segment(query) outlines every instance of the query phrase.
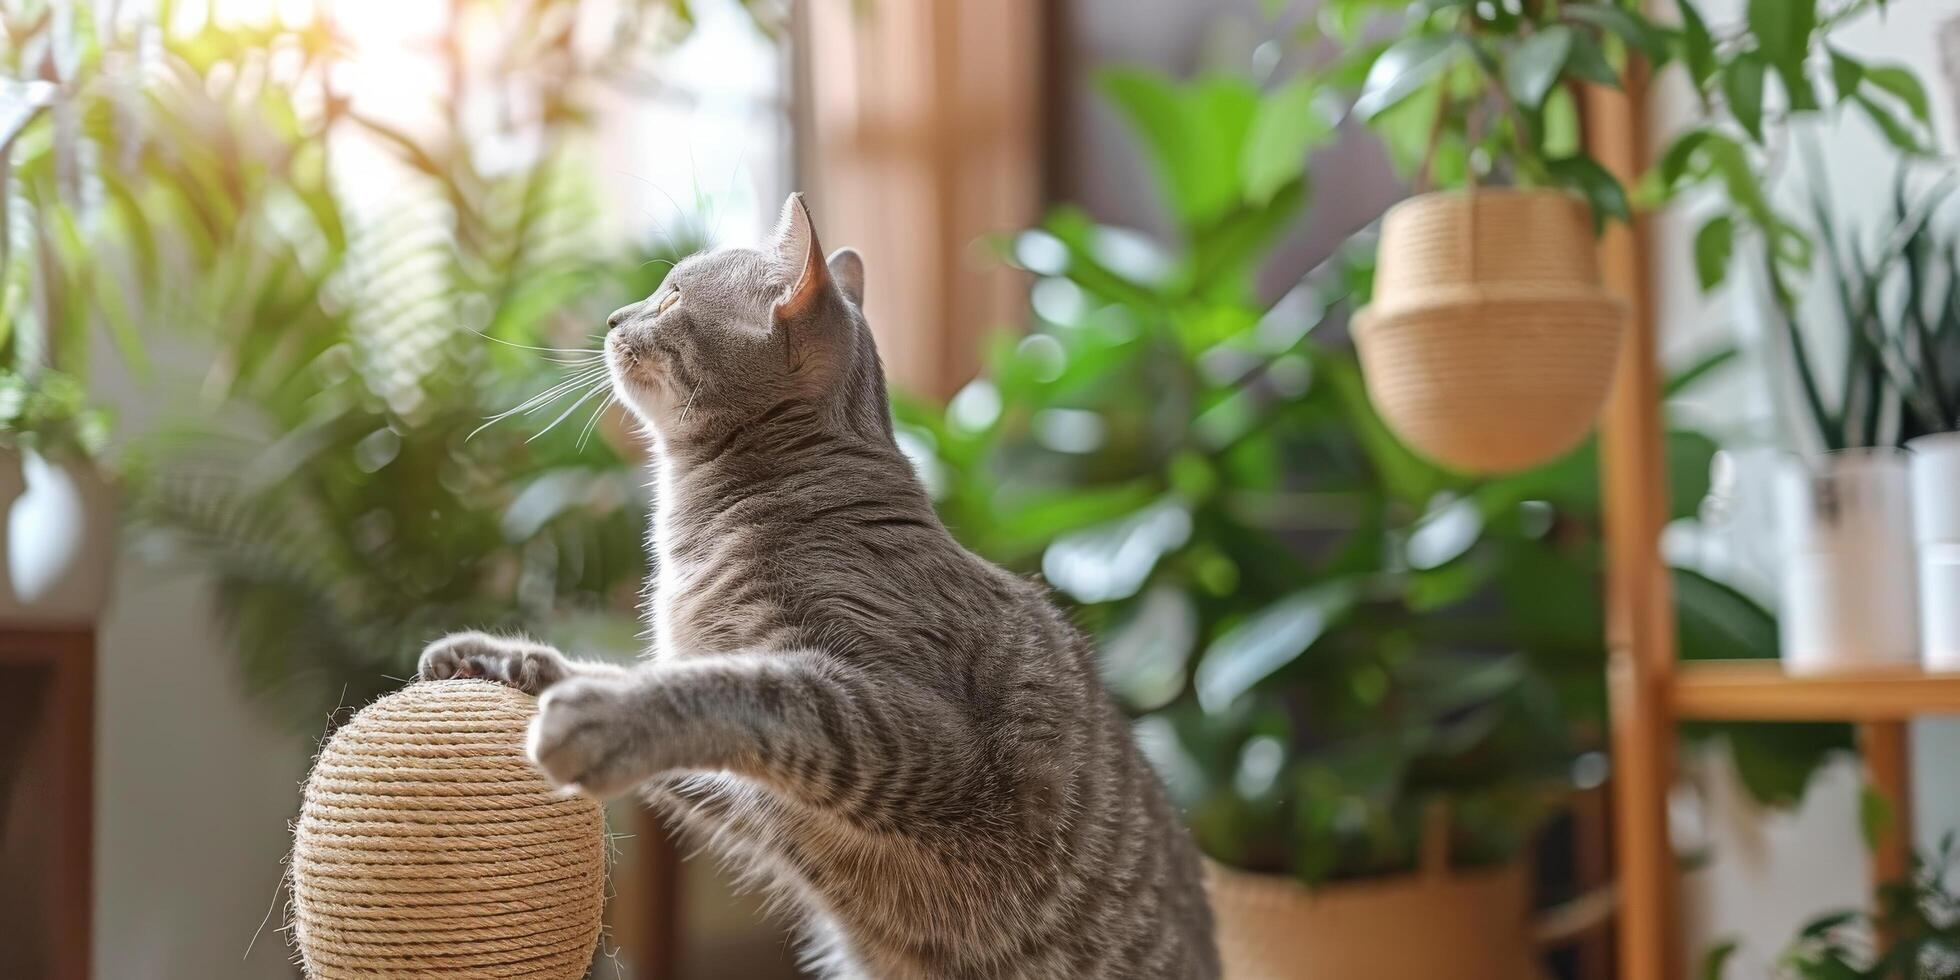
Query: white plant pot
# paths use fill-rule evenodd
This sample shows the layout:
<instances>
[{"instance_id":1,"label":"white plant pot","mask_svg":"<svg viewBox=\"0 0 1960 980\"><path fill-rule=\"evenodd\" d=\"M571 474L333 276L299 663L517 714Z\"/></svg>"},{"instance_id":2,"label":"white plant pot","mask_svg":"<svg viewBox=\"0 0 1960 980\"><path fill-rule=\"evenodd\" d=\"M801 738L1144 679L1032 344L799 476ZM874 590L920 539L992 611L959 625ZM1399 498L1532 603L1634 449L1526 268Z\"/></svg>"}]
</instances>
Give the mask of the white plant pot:
<instances>
[{"instance_id":1,"label":"white plant pot","mask_svg":"<svg viewBox=\"0 0 1960 980\"><path fill-rule=\"evenodd\" d=\"M1928 670L1960 671L1960 433L1949 432L1925 436L1907 443L1911 453L1911 490L1918 560L1920 625L1923 661Z\"/></svg>"},{"instance_id":2,"label":"white plant pot","mask_svg":"<svg viewBox=\"0 0 1960 980\"><path fill-rule=\"evenodd\" d=\"M0 532L0 572L0 623L19 625L84 625L96 621L108 602L116 552L117 511L114 491L93 465L79 460L49 460L32 451L0 453L0 482L10 468L22 476L19 495L9 500L0 485L0 514L4 514L4 532Z\"/></svg>"},{"instance_id":3,"label":"white plant pot","mask_svg":"<svg viewBox=\"0 0 1960 980\"><path fill-rule=\"evenodd\" d=\"M1880 666L1907 666L1919 660L1919 626L1907 455L1902 449L1856 449L1791 461L1779 478L1779 523L1784 554L1781 605L1781 656L1785 669L1797 674Z\"/></svg>"}]
</instances>

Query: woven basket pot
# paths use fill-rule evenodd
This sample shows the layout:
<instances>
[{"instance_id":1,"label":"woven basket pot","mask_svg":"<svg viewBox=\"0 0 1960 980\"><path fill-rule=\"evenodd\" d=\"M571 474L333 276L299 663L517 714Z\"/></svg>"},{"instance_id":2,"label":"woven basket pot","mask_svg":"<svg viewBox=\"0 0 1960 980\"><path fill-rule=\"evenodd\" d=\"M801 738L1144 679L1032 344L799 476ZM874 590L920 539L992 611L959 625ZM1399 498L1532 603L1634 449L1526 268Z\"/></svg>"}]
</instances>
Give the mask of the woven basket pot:
<instances>
[{"instance_id":1,"label":"woven basket pot","mask_svg":"<svg viewBox=\"0 0 1960 980\"><path fill-rule=\"evenodd\" d=\"M1626 317L1626 305L1602 289L1590 214L1582 200L1558 190L1495 189L1424 194L1391 208L1382 221L1373 302L1355 314L1352 330L1371 399L1387 425L1416 451L1454 470L1486 474L1513 472L1544 463L1575 447L1590 431L1609 390Z\"/></svg>"},{"instance_id":2,"label":"woven basket pot","mask_svg":"<svg viewBox=\"0 0 1960 980\"><path fill-rule=\"evenodd\" d=\"M1208 863L1208 880L1225 980L1536 980L1544 976L1535 956L1529 919L1531 886L1527 864L1517 863L1486 870L1416 873L1310 888L1289 877L1244 872Z\"/></svg>"},{"instance_id":3,"label":"woven basket pot","mask_svg":"<svg viewBox=\"0 0 1960 980\"><path fill-rule=\"evenodd\" d=\"M308 780L291 860L293 935L310 978L525 978L529 980L575 980L585 975L601 930L605 884L604 816L596 802L555 794L523 754L524 735L537 706L532 696L477 679L416 683L363 709L327 741Z\"/></svg>"}]
</instances>

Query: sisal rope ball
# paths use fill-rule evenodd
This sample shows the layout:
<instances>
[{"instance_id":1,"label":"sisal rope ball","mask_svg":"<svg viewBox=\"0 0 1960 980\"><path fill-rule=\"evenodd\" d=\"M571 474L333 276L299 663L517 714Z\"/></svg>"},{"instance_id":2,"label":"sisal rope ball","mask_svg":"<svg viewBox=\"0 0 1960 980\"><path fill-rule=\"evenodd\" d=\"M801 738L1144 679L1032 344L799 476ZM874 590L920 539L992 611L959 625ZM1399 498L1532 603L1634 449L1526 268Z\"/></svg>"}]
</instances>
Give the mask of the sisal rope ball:
<instances>
[{"instance_id":1,"label":"sisal rope ball","mask_svg":"<svg viewBox=\"0 0 1960 980\"><path fill-rule=\"evenodd\" d=\"M317 980L354 978L524 978L528 980L575 980L585 975L601 930L605 880L604 817L597 802L556 794L526 758L523 745L536 700L512 688L479 680L446 680L413 684L366 707L327 741L306 784L291 862L294 937L309 975Z\"/></svg>"}]
</instances>

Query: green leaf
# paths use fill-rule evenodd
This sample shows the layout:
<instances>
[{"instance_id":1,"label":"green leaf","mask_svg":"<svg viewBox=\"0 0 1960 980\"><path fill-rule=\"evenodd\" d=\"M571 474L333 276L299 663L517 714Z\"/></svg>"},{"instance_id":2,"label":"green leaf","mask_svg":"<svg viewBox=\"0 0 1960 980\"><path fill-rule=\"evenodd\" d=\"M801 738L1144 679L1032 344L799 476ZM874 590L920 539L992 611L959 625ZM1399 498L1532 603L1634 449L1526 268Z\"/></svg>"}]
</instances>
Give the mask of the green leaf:
<instances>
[{"instance_id":1,"label":"green leaf","mask_svg":"<svg viewBox=\"0 0 1960 980\"><path fill-rule=\"evenodd\" d=\"M1609 219L1631 222L1631 211L1625 189L1615 177L1589 156L1581 154L1549 161L1547 167L1556 184L1576 189L1591 203L1594 214L1596 229L1602 228Z\"/></svg>"},{"instance_id":2,"label":"green leaf","mask_svg":"<svg viewBox=\"0 0 1960 980\"><path fill-rule=\"evenodd\" d=\"M1902 152L1912 155L1921 155L1927 152L1927 147L1913 127L1897 118L1891 111L1860 91L1853 96L1854 101L1862 110L1887 141Z\"/></svg>"},{"instance_id":3,"label":"green leaf","mask_svg":"<svg viewBox=\"0 0 1960 980\"><path fill-rule=\"evenodd\" d=\"M1694 242L1694 257L1698 283L1703 291L1710 290L1721 283L1725 276L1732 251L1734 234L1734 222L1730 215L1720 215L1706 222L1697 232Z\"/></svg>"},{"instance_id":4,"label":"green leaf","mask_svg":"<svg viewBox=\"0 0 1960 980\"><path fill-rule=\"evenodd\" d=\"M1543 111L1541 148L1544 156L1550 158L1570 156L1581 150L1582 125L1576 101L1569 87L1559 86L1554 88L1546 100Z\"/></svg>"},{"instance_id":5,"label":"green leaf","mask_svg":"<svg viewBox=\"0 0 1960 980\"><path fill-rule=\"evenodd\" d=\"M1859 820L1862 839L1867 849L1875 852L1880 841L1895 825L1895 817L1891 803L1885 796L1869 784L1861 787L1859 802Z\"/></svg>"},{"instance_id":6,"label":"green leaf","mask_svg":"<svg viewBox=\"0 0 1960 980\"><path fill-rule=\"evenodd\" d=\"M1572 3L1561 6L1560 13L1567 18L1600 27L1614 34L1631 47L1638 50L1651 61L1658 63L1666 61L1669 55L1667 35L1640 16L1607 2L1598 4Z\"/></svg>"},{"instance_id":7,"label":"green leaf","mask_svg":"<svg viewBox=\"0 0 1960 980\"><path fill-rule=\"evenodd\" d=\"M994 503L998 518L996 530L1004 541L1019 548L1047 544L1068 533L1132 515L1153 501L1162 491L1150 480L1133 480L1120 484L1080 487L1067 491L1047 491L1023 495L999 494Z\"/></svg>"},{"instance_id":8,"label":"green leaf","mask_svg":"<svg viewBox=\"0 0 1960 980\"><path fill-rule=\"evenodd\" d=\"M1748 0L1746 15L1747 25L1767 59L1778 68L1779 74L1787 74L1792 68L1799 73L1808 49L1810 37L1816 26L1816 0Z\"/></svg>"},{"instance_id":9,"label":"green leaf","mask_svg":"<svg viewBox=\"0 0 1960 980\"><path fill-rule=\"evenodd\" d=\"M1300 656L1354 605L1358 591L1347 581L1335 581L1312 587L1279 600L1251 615L1207 647L1195 672L1194 683L1199 703L1206 712L1216 714L1227 710L1236 699Z\"/></svg>"},{"instance_id":10,"label":"green leaf","mask_svg":"<svg viewBox=\"0 0 1960 980\"><path fill-rule=\"evenodd\" d=\"M1682 660L1738 660L1775 658L1778 648L1778 627L1775 617L1759 603L1731 586L1690 570L1674 569L1673 580L1676 597L1680 655Z\"/></svg>"},{"instance_id":11,"label":"green leaf","mask_svg":"<svg viewBox=\"0 0 1960 980\"><path fill-rule=\"evenodd\" d=\"M1463 56L1464 50L1455 34L1434 34L1409 37L1390 45L1374 62L1363 85L1363 90L1354 107L1355 114L1363 120L1369 120L1416 92Z\"/></svg>"},{"instance_id":12,"label":"green leaf","mask_svg":"<svg viewBox=\"0 0 1960 980\"><path fill-rule=\"evenodd\" d=\"M1318 105L1319 86L1311 77L1302 76L1265 97L1253 119L1242 164L1242 179L1246 197L1255 203L1266 204L1286 185L1303 177L1308 151L1326 140L1333 130L1333 121Z\"/></svg>"},{"instance_id":13,"label":"green leaf","mask_svg":"<svg viewBox=\"0 0 1960 980\"><path fill-rule=\"evenodd\" d=\"M1122 68L1100 73L1100 88L1122 114L1146 150L1180 224L1187 229L1213 221L1242 201L1240 160L1257 103L1257 91L1244 80L1223 77L1205 78L1181 86L1149 70Z\"/></svg>"},{"instance_id":14,"label":"green leaf","mask_svg":"<svg viewBox=\"0 0 1960 980\"><path fill-rule=\"evenodd\" d=\"M1698 90L1705 89L1717 70L1717 64L1714 41L1705 20L1690 0L1675 0L1682 22L1682 37L1683 58Z\"/></svg>"},{"instance_id":15,"label":"green leaf","mask_svg":"<svg viewBox=\"0 0 1960 980\"><path fill-rule=\"evenodd\" d=\"M1344 46L1356 43L1369 20L1380 9L1368 0L1329 0L1319 5L1315 21L1324 35Z\"/></svg>"},{"instance_id":16,"label":"green leaf","mask_svg":"<svg viewBox=\"0 0 1960 980\"><path fill-rule=\"evenodd\" d=\"M1615 88L1620 86L1619 75L1596 40L1589 33L1575 32L1568 61L1568 67L1574 75L1587 81Z\"/></svg>"},{"instance_id":17,"label":"green leaf","mask_svg":"<svg viewBox=\"0 0 1960 980\"><path fill-rule=\"evenodd\" d=\"M1844 724L1752 724L1724 726L1738 776L1753 798L1764 805L1793 806L1801 802L1812 777L1832 755L1851 748L1849 729Z\"/></svg>"},{"instance_id":18,"label":"green leaf","mask_svg":"<svg viewBox=\"0 0 1960 980\"><path fill-rule=\"evenodd\" d=\"M1776 73L1785 90L1789 111L1794 112L1808 112L1820 109L1822 104L1817 95L1816 90L1805 71L1803 65L1800 63L1794 66L1782 64L1776 66Z\"/></svg>"},{"instance_id":19,"label":"green leaf","mask_svg":"<svg viewBox=\"0 0 1960 980\"><path fill-rule=\"evenodd\" d=\"M1712 135L1708 130L1689 130L1675 139L1663 154L1656 171L1665 190L1671 193L1683 178L1688 175L1695 153L1704 141Z\"/></svg>"},{"instance_id":20,"label":"green leaf","mask_svg":"<svg viewBox=\"0 0 1960 980\"><path fill-rule=\"evenodd\" d=\"M1743 145L1725 135L1710 131L1702 131L1682 161L1690 174L1720 179L1730 199L1747 213L1752 222L1765 229L1781 228L1783 224L1771 207L1763 189L1759 173L1751 164L1747 151Z\"/></svg>"},{"instance_id":21,"label":"green leaf","mask_svg":"<svg viewBox=\"0 0 1960 980\"><path fill-rule=\"evenodd\" d=\"M1768 66L1759 53L1751 51L1736 56L1721 77L1723 93L1731 112L1742 127L1757 143L1763 140L1762 121L1764 80Z\"/></svg>"},{"instance_id":22,"label":"green leaf","mask_svg":"<svg viewBox=\"0 0 1960 980\"><path fill-rule=\"evenodd\" d=\"M1703 960L1701 968L1701 980L1722 980L1728 963L1739 948L1739 944L1733 940L1725 940L1710 949Z\"/></svg>"},{"instance_id":23,"label":"green leaf","mask_svg":"<svg viewBox=\"0 0 1960 980\"><path fill-rule=\"evenodd\" d=\"M1893 64L1866 68L1864 80L1897 98L1920 124L1930 126L1930 103L1922 82L1908 69Z\"/></svg>"},{"instance_id":24,"label":"green leaf","mask_svg":"<svg viewBox=\"0 0 1960 980\"><path fill-rule=\"evenodd\" d=\"M1670 376L1663 387L1663 398L1670 398L1690 389L1699 381L1740 357L1740 348L1729 346L1720 349L1700 359Z\"/></svg>"},{"instance_id":25,"label":"green leaf","mask_svg":"<svg viewBox=\"0 0 1960 980\"><path fill-rule=\"evenodd\" d=\"M1185 689L1187 663L1196 645L1201 621L1196 603L1186 591L1168 583L1151 587L1120 621L1104 634L1100 643L1103 671L1112 691L1135 711L1157 710L1171 701Z\"/></svg>"},{"instance_id":26,"label":"green leaf","mask_svg":"<svg viewBox=\"0 0 1960 980\"><path fill-rule=\"evenodd\" d=\"M1845 101L1856 92L1866 71L1866 66L1834 48L1829 48L1833 87L1839 102Z\"/></svg>"},{"instance_id":27,"label":"green leaf","mask_svg":"<svg viewBox=\"0 0 1960 980\"><path fill-rule=\"evenodd\" d=\"M1511 55L1503 69L1506 87L1519 105L1535 110L1541 107L1563 70L1572 45L1573 31L1564 25L1552 25L1526 38Z\"/></svg>"}]
</instances>

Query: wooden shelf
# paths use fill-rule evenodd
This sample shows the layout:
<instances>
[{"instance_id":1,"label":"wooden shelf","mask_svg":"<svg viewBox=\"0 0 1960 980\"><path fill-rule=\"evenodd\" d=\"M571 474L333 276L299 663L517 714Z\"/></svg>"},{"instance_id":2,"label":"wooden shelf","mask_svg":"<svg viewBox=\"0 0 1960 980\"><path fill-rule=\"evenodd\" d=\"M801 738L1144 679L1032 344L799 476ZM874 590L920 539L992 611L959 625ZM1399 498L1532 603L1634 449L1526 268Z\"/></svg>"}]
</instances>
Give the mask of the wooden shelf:
<instances>
[{"instance_id":1,"label":"wooden shelf","mask_svg":"<svg viewBox=\"0 0 1960 980\"><path fill-rule=\"evenodd\" d=\"M1929 673L1917 667L1869 668L1815 675L1790 675L1775 660L1683 662L1677 665L1673 683L1674 713L1683 720L1824 721L1901 721L1920 716L1960 713L1960 673Z\"/></svg>"}]
</instances>

